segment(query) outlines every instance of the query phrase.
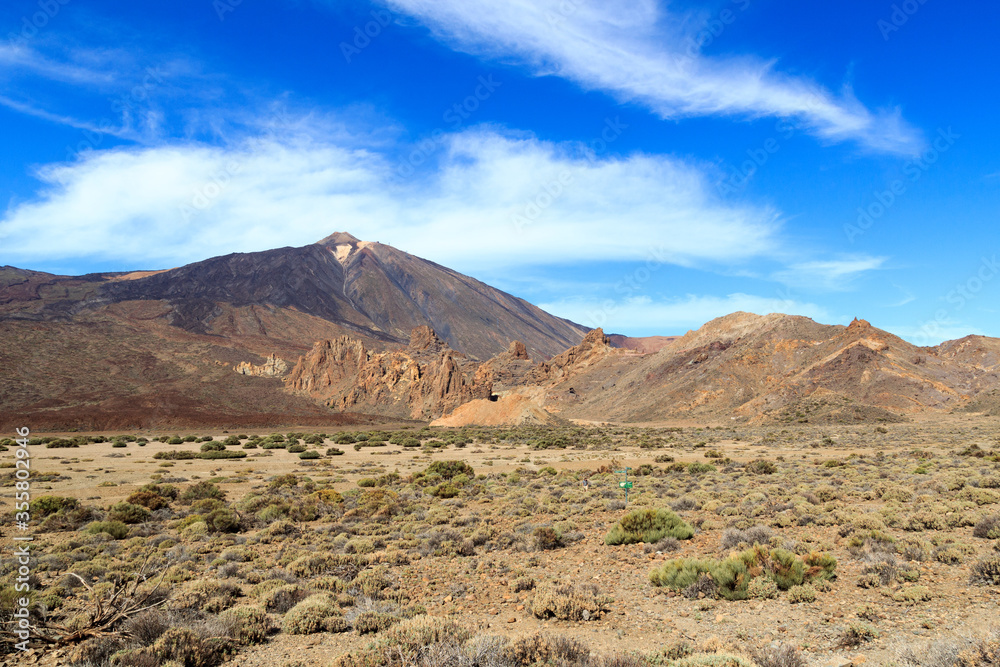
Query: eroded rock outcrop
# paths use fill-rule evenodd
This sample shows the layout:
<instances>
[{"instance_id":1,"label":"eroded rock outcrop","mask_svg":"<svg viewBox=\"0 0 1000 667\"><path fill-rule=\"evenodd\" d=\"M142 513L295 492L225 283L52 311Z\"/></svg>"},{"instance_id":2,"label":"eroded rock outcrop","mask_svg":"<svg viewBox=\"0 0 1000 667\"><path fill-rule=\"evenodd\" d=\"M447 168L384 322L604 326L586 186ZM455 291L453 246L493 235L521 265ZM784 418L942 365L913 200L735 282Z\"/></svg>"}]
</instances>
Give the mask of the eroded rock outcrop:
<instances>
[{"instance_id":1,"label":"eroded rock outcrop","mask_svg":"<svg viewBox=\"0 0 1000 667\"><path fill-rule=\"evenodd\" d=\"M491 375L477 373L481 364L451 349L429 327L421 326L412 330L410 343L405 349L377 352L367 350L361 341L347 337L317 342L309 353L299 359L287 381L288 388L322 399L329 407L342 411L360 411L418 419L435 418L475 398L490 398L492 390Z\"/></svg>"},{"instance_id":2,"label":"eroded rock outcrop","mask_svg":"<svg viewBox=\"0 0 1000 667\"><path fill-rule=\"evenodd\" d=\"M266 359L264 363L260 365L255 365L248 362L242 362L234 367L235 372L243 375L247 375L259 377L282 377L288 373L289 367L286 361L271 354Z\"/></svg>"}]
</instances>

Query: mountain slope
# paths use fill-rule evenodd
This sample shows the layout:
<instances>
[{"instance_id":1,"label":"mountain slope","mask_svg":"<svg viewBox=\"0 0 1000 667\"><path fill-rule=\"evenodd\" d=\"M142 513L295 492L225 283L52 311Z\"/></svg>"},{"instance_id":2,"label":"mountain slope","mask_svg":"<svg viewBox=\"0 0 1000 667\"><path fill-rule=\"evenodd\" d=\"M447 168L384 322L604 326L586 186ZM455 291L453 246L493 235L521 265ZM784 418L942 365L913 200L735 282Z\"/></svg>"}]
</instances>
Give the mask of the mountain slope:
<instances>
[{"instance_id":1,"label":"mountain slope","mask_svg":"<svg viewBox=\"0 0 1000 667\"><path fill-rule=\"evenodd\" d=\"M739 419L761 422L896 420L910 412L961 409L999 384L1000 376L996 361L997 340L991 338L959 346L952 341L933 348L919 348L860 319L845 327L818 324L807 318L775 314L763 316L735 312L687 334L655 354L631 357L609 347L596 356L591 346L587 365L563 368L560 377L546 384L546 407L565 417L635 421L647 421L671 418Z\"/></svg>"},{"instance_id":2,"label":"mountain slope","mask_svg":"<svg viewBox=\"0 0 1000 667\"><path fill-rule=\"evenodd\" d=\"M280 378L252 378L255 367L290 368L319 341L348 336L360 340L369 350L382 351L406 346L413 328L425 326L438 333L451 348L472 358L487 359L508 349L514 339L526 342L527 352L537 360L553 356L581 340L587 329L551 315L526 302L459 273L384 245L364 242L340 232L309 246L227 255L173 269L68 277L7 267L0 268L0 422L30 419L40 425L117 424L182 423L187 415L193 423L215 423L228 417L248 423L260 415L302 422L329 417L331 410L306 397L285 392Z\"/></svg>"}]
</instances>

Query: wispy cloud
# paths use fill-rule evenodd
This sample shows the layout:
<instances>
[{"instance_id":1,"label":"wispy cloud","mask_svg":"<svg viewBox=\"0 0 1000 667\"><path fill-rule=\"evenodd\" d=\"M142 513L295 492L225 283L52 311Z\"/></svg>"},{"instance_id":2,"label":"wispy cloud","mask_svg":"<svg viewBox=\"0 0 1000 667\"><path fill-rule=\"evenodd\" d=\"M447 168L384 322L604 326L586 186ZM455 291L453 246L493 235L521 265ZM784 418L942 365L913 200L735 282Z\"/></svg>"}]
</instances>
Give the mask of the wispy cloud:
<instances>
[{"instance_id":1,"label":"wispy cloud","mask_svg":"<svg viewBox=\"0 0 1000 667\"><path fill-rule=\"evenodd\" d=\"M805 289L832 291L845 291L852 288L855 281L867 272L881 269L888 258L863 255L853 255L841 258L794 263L787 268L772 274L774 279L787 285Z\"/></svg>"},{"instance_id":2,"label":"wispy cloud","mask_svg":"<svg viewBox=\"0 0 1000 667\"><path fill-rule=\"evenodd\" d=\"M676 12L656 0L624 0L610 4L568 0L387 0L387 5L428 25L440 40L464 52L526 65L537 75L558 75L589 89L606 91L621 100L641 103L664 118L715 115L734 115L748 118L775 117L795 119L814 134L828 141L855 141L867 149L891 154L914 155L923 145L922 134L904 121L898 109L873 111L857 100L848 88L836 95L813 81L780 73L774 61L752 57L709 57L699 50L695 34L701 26L694 14Z\"/></svg>"},{"instance_id":3,"label":"wispy cloud","mask_svg":"<svg viewBox=\"0 0 1000 667\"><path fill-rule=\"evenodd\" d=\"M627 158L597 160L573 144L555 144L493 128L475 128L447 137L438 166L420 179L400 180L390 155L330 141L303 121L290 124L294 131L224 147L193 143L158 147L95 151L74 162L49 165L36 172L43 185L36 198L9 209L0 223L0 246L6 263L21 263L75 257L127 261L142 266L172 265L223 253L309 243L341 228L365 239L386 242L461 270L592 261L647 260L650 247L658 247L658 260L679 263L738 261L773 252L779 226L775 210L720 202L699 166L666 156L637 154ZM525 207L541 201L540 214L519 225ZM564 183L554 195L545 187L562 178Z\"/></svg>"},{"instance_id":4,"label":"wispy cloud","mask_svg":"<svg viewBox=\"0 0 1000 667\"><path fill-rule=\"evenodd\" d=\"M806 316L818 321L828 322L833 319L829 312L821 306L812 303L770 298L741 293L735 293L724 296L706 295L687 295L683 298L658 300L645 296L636 296L610 305L605 301L583 297L538 304L546 311L592 327L601 326L608 332L644 335L655 333L664 335L682 333L686 330L699 327L709 320L738 311L752 312L761 315L780 313Z\"/></svg>"}]
</instances>

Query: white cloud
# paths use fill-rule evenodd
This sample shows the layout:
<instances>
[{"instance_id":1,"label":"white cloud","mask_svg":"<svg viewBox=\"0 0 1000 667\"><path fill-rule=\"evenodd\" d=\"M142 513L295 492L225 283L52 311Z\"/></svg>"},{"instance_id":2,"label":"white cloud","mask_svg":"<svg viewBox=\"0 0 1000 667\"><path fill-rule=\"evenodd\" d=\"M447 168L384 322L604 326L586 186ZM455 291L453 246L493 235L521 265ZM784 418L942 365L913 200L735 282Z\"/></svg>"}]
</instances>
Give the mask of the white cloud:
<instances>
[{"instance_id":1,"label":"white cloud","mask_svg":"<svg viewBox=\"0 0 1000 667\"><path fill-rule=\"evenodd\" d=\"M290 136L280 134L229 148L196 144L94 151L75 162L47 165L36 173L44 185L34 200L13 205L0 220L0 249L5 263L25 264L69 258L116 260L140 267L171 266L219 254L310 243L336 230L350 231L362 239L384 242L466 272L492 267L612 260L662 261L685 264L706 261L739 261L774 252L778 222L773 209L721 203L699 166L669 157L637 154L627 158L588 159L578 145L550 143L481 127L446 137L436 166L406 180L399 177L396 163L385 154L319 139L299 122Z\"/></svg>"},{"instance_id":2,"label":"white cloud","mask_svg":"<svg viewBox=\"0 0 1000 667\"><path fill-rule=\"evenodd\" d=\"M681 334L687 330L696 328L713 319L738 311L752 312L761 315L780 313L805 316L821 322L829 322L834 318L819 305L791 300L767 298L743 293L735 293L724 296L702 295L688 295L682 299L654 300L644 295L633 296L619 301L578 298L538 304L543 310L591 327L603 327L607 333L618 333L648 335L652 332L661 335Z\"/></svg>"},{"instance_id":3,"label":"white cloud","mask_svg":"<svg viewBox=\"0 0 1000 667\"><path fill-rule=\"evenodd\" d=\"M623 0L609 4L574 0L386 0L390 8L416 18L452 47L477 55L525 64L538 75L559 75L589 89L606 91L621 100L638 102L665 118L711 115L794 118L818 136L829 141L853 140L870 150L912 156L923 146L922 136L902 119L898 109L873 112L860 103L848 89L837 96L814 82L778 73L774 62L752 57L712 57L702 54L697 35L700 25L697 16L670 11L655 0Z\"/></svg>"},{"instance_id":4,"label":"white cloud","mask_svg":"<svg viewBox=\"0 0 1000 667\"><path fill-rule=\"evenodd\" d=\"M851 289L855 280L865 273L882 268L888 258L863 255L853 255L836 259L811 261L792 264L787 269L774 273L773 278L788 285L809 289L819 289L833 291L845 291Z\"/></svg>"}]
</instances>

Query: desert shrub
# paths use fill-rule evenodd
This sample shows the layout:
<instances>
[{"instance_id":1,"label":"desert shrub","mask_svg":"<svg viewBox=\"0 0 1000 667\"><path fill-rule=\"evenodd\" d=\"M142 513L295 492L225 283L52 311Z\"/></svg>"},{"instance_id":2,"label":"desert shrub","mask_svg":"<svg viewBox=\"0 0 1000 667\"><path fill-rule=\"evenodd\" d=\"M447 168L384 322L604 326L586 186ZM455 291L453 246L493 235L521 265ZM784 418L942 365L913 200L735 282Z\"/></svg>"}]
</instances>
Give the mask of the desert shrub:
<instances>
[{"instance_id":1,"label":"desert shrub","mask_svg":"<svg viewBox=\"0 0 1000 667\"><path fill-rule=\"evenodd\" d=\"M971 569L970 581L975 584L979 584L1000 586L1000 556L988 556L974 564Z\"/></svg>"},{"instance_id":2,"label":"desert shrub","mask_svg":"<svg viewBox=\"0 0 1000 667\"><path fill-rule=\"evenodd\" d=\"M681 545L680 541L672 537L666 537L654 543L647 544L644 550L647 553L664 553L679 550Z\"/></svg>"},{"instance_id":3,"label":"desert shrub","mask_svg":"<svg viewBox=\"0 0 1000 667\"><path fill-rule=\"evenodd\" d=\"M534 532L535 543L538 550L549 550L558 548L564 546L563 538L561 534L552 527L537 527Z\"/></svg>"},{"instance_id":4,"label":"desert shrub","mask_svg":"<svg viewBox=\"0 0 1000 667\"><path fill-rule=\"evenodd\" d=\"M289 453L304 453L307 449L305 445L299 444L289 444L286 448Z\"/></svg>"},{"instance_id":5,"label":"desert shrub","mask_svg":"<svg viewBox=\"0 0 1000 667\"><path fill-rule=\"evenodd\" d=\"M200 452L219 451L224 451L226 448L225 444L221 442L212 441L208 441L203 443L200 447Z\"/></svg>"},{"instance_id":6,"label":"desert shrub","mask_svg":"<svg viewBox=\"0 0 1000 667\"><path fill-rule=\"evenodd\" d=\"M126 502L132 504L144 507L148 510L154 511L168 506L169 502L166 498L151 491L144 490L140 490L131 494L126 500Z\"/></svg>"},{"instance_id":7,"label":"desert shrub","mask_svg":"<svg viewBox=\"0 0 1000 667\"><path fill-rule=\"evenodd\" d=\"M203 639L189 629L175 627L164 632L152 646L142 648L116 657L115 664L141 666L170 663L182 665L186 667L212 667L219 664L236 651L234 644L230 639L218 637Z\"/></svg>"},{"instance_id":8,"label":"desert shrub","mask_svg":"<svg viewBox=\"0 0 1000 667\"><path fill-rule=\"evenodd\" d=\"M912 605L921 602L930 601L932 597L928 588L924 586L912 586L903 588L892 593L892 598L894 601Z\"/></svg>"},{"instance_id":9,"label":"desert shrub","mask_svg":"<svg viewBox=\"0 0 1000 667\"><path fill-rule=\"evenodd\" d=\"M748 585L747 590L748 599L772 599L778 597L778 586L770 577L754 577Z\"/></svg>"},{"instance_id":10,"label":"desert shrub","mask_svg":"<svg viewBox=\"0 0 1000 667\"><path fill-rule=\"evenodd\" d=\"M179 501L186 504L190 504L198 500L209 498L213 498L221 501L225 499L225 493L216 485L209 481L205 480L196 483L183 491L179 497Z\"/></svg>"},{"instance_id":11,"label":"desert shrub","mask_svg":"<svg viewBox=\"0 0 1000 667\"><path fill-rule=\"evenodd\" d=\"M331 447L327 449L326 454L328 456L332 456L343 455L344 451L336 447Z\"/></svg>"},{"instance_id":12,"label":"desert shrub","mask_svg":"<svg viewBox=\"0 0 1000 667\"><path fill-rule=\"evenodd\" d=\"M605 537L605 544L610 545L632 544L642 542L651 543L656 542L666 537L672 537L676 539L690 539L694 534L694 530L672 511L664 509L656 510L638 510L631 512L620 520Z\"/></svg>"},{"instance_id":13,"label":"desert shrub","mask_svg":"<svg viewBox=\"0 0 1000 667\"><path fill-rule=\"evenodd\" d=\"M179 450L177 451L165 451L157 452L153 457L154 459L165 460L186 460L198 458L198 453L196 452L184 450Z\"/></svg>"},{"instance_id":14,"label":"desert shrub","mask_svg":"<svg viewBox=\"0 0 1000 667\"><path fill-rule=\"evenodd\" d=\"M227 508L220 508L212 511L205 516L204 520L210 530L214 532L227 533L238 532L240 529L240 523L239 516L233 511Z\"/></svg>"},{"instance_id":15,"label":"desert shrub","mask_svg":"<svg viewBox=\"0 0 1000 667\"><path fill-rule=\"evenodd\" d=\"M474 469L468 464L462 461L450 460L443 460L432 463L424 472L427 475L439 475L446 480L450 480L455 477L462 474L467 475L470 479L475 476Z\"/></svg>"},{"instance_id":16,"label":"desert shrub","mask_svg":"<svg viewBox=\"0 0 1000 667\"><path fill-rule=\"evenodd\" d=\"M168 604L175 610L218 613L231 607L235 604L236 599L242 596L242 590L238 585L228 582L211 579L200 579L188 583L176 594L172 597Z\"/></svg>"},{"instance_id":17,"label":"desert shrub","mask_svg":"<svg viewBox=\"0 0 1000 667\"><path fill-rule=\"evenodd\" d=\"M220 616L221 620L231 625L231 635L241 645L261 643L272 629L273 625L269 616L261 608L245 605L233 607L223 612Z\"/></svg>"},{"instance_id":18,"label":"desert shrub","mask_svg":"<svg viewBox=\"0 0 1000 667\"><path fill-rule=\"evenodd\" d=\"M399 622L401 618L388 614L375 611L364 611L356 616L354 620L354 629L360 634L368 634L382 632L388 629L393 625Z\"/></svg>"},{"instance_id":19,"label":"desert shrub","mask_svg":"<svg viewBox=\"0 0 1000 667\"><path fill-rule=\"evenodd\" d=\"M982 519L976 523L973 532L974 537L988 539L1000 539L1000 515L993 515Z\"/></svg>"},{"instance_id":20,"label":"desert shrub","mask_svg":"<svg viewBox=\"0 0 1000 667\"><path fill-rule=\"evenodd\" d=\"M851 623L841 636L841 642L844 646L855 647L874 640L878 638L881 634L871 624L864 622L859 621Z\"/></svg>"},{"instance_id":21,"label":"desert shrub","mask_svg":"<svg viewBox=\"0 0 1000 667\"><path fill-rule=\"evenodd\" d=\"M222 450L220 451L208 451L198 453L197 458L210 460L229 459L239 459L246 458L247 454L245 451L233 450Z\"/></svg>"},{"instance_id":22,"label":"desert shrub","mask_svg":"<svg viewBox=\"0 0 1000 667\"><path fill-rule=\"evenodd\" d=\"M120 522L126 524L136 524L148 521L151 516L151 512L145 506L124 502L118 502L109 509L107 520L114 522Z\"/></svg>"},{"instance_id":23,"label":"desert shrub","mask_svg":"<svg viewBox=\"0 0 1000 667\"><path fill-rule=\"evenodd\" d=\"M270 580L259 585L262 586L267 585L271 588L262 590L258 593L265 610L271 612L284 614L308 596L308 592L297 584L289 584L281 580Z\"/></svg>"},{"instance_id":24,"label":"desert shrub","mask_svg":"<svg viewBox=\"0 0 1000 667\"><path fill-rule=\"evenodd\" d=\"M562 636L551 636L539 634L523 637L510 644L506 651L507 657L517 666L541 665L584 665L590 663L590 649L580 641Z\"/></svg>"},{"instance_id":25,"label":"desert shrub","mask_svg":"<svg viewBox=\"0 0 1000 667\"><path fill-rule=\"evenodd\" d=\"M381 639L382 646L392 648L398 653L407 656L415 653L427 646L448 642L462 644L472 636L471 632L453 621L439 617L420 615L395 624L387 630Z\"/></svg>"},{"instance_id":26,"label":"desert shrub","mask_svg":"<svg viewBox=\"0 0 1000 667\"><path fill-rule=\"evenodd\" d=\"M756 475L769 475L775 473L777 470L777 466L772 462L767 460L759 459L750 462L746 464L745 469L746 471Z\"/></svg>"},{"instance_id":27,"label":"desert shrub","mask_svg":"<svg viewBox=\"0 0 1000 667\"><path fill-rule=\"evenodd\" d=\"M342 630L343 624L342 613L334 598L327 593L320 593L311 596L298 603L284 615L283 630L290 634L311 634L324 631L333 631Z\"/></svg>"},{"instance_id":28,"label":"desert shrub","mask_svg":"<svg viewBox=\"0 0 1000 667\"><path fill-rule=\"evenodd\" d=\"M445 499L453 498L457 496L461 493L461 489L449 483L443 483L436 486L428 488L427 491L430 495L440 498Z\"/></svg>"},{"instance_id":29,"label":"desert shrub","mask_svg":"<svg viewBox=\"0 0 1000 667\"><path fill-rule=\"evenodd\" d=\"M712 465L698 462L688 464L687 468L687 472L691 474L702 474L716 471L716 467Z\"/></svg>"},{"instance_id":30,"label":"desert shrub","mask_svg":"<svg viewBox=\"0 0 1000 667\"><path fill-rule=\"evenodd\" d=\"M529 576L520 576L510 582L510 588L513 593L524 592L522 591L532 590L536 584L535 580Z\"/></svg>"},{"instance_id":31,"label":"desert shrub","mask_svg":"<svg viewBox=\"0 0 1000 667\"><path fill-rule=\"evenodd\" d=\"M129 534L129 529L127 525L119 521L94 521L87 526L83 531L89 534L94 534L103 533L108 535L114 539L119 540L124 538Z\"/></svg>"},{"instance_id":32,"label":"desert shrub","mask_svg":"<svg viewBox=\"0 0 1000 667\"><path fill-rule=\"evenodd\" d=\"M570 584L553 585L549 584L538 588L531 602L530 609L537 618L548 618L553 617L563 620L597 620L606 609L611 599L600 594L596 586L590 585L575 586Z\"/></svg>"},{"instance_id":33,"label":"desert shrub","mask_svg":"<svg viewBox=\"0 0 1000 667\"><path fill-rule=\"evenodd\" d=\"M783 549L768 550L765 546L759 545L739 554L722 560L703 560L686 558L667 560L661 567L650 572L649 579L652 584L681 591L696 583L704 575L708 575L714 583L718 594L728 600L743 600L748 596L748 586L752 579L763 576L770 578L780 590L788 590L801 584L807 580L821 580L833 577L836 563L833 558L822 554L811 554L809 565L802 559Z\"/></svg>"},{"instance_id":34,"label":"desert shrub","mask_svg":"<svg viewBox=\"0 0 1000 667\"><path fill-rule=\"evenodd\" d=\"M33 499L30 504L30 511L33 518L40 519L64 510L71 510L79 508L79 502L76 498L45 495Z\"/></svg>"},{"instance_id":35,"label":"desert shrub","mask_svg":"<svg viewBox=\"0 0 1000 667\"><path fill-rule=\"evenodd\" d=\"M128 619L125 624L125 629L134 640L144 647L154 643L164 632L170 628L170 624L168 616L155 608Z\"/></svg>"},{"instance_id":36,"label":"desert shrub","mask_svg":"<svg viewBox=\"0 0 1000 667\"><path fill-rule=\"evenodd\" d=\"M313 450L307 450L309 451L304 451L299 454L299 458L303 460L309 460L322 458L320 452Z\"/></svg>"},{"instance_id":37,"label":"desert shrub","mask_svg":"<svg viewBox=\"0 0 1000 667\"><path fill-rule=\"evenodd\" d=\"M681 594L691 600L703 598L714 599L718 597L718 587L712 576L707 573L700 573L695 581L681 590Z\"/></svg>"},{"instance_id":38,"label":"desert shrub","mask_svg":"<svg viewBox=\"0 0 1000 667\"><path fill-rule=\"evenodd\" d=\"M741 530L734 528L729 528L724 531L720 543L720 548L724 550L729 550L744 544L750 546L758 544L769 544L774 532L768 526L754 526L745 530Z\"/></svg>"},{"instance_id":39,"label":"desert shrub","mask_svg":"<svg viewBox=\"0 0 1000 667\"><path fill-rule=\"evenodd\" d=\"M751 657L758 667L807 667L807 663L797 648L791 645L781 645L779 646L765 646L751 653Z\"/></svg>"},{"instance_id":40,"label":"desert shrub","mask_svg":"<svg viewBox=\"0 0 1000 667\"><path fill-rule=\"evenodd\" d=\"M816 590L811 584L805 584L791 587L788 592L788 598L789 602L794 603L813 602L816 598Z\"/></svg>"}]
</instances>

